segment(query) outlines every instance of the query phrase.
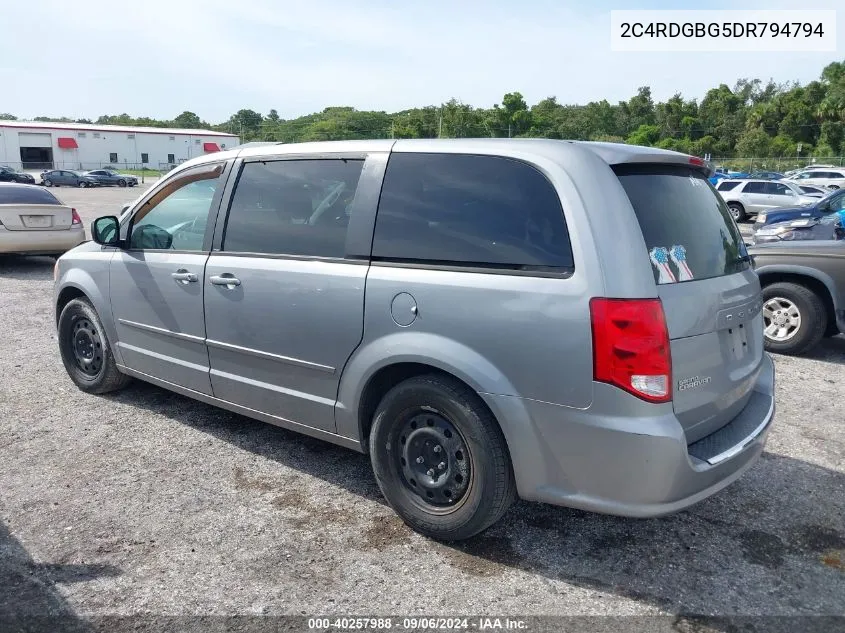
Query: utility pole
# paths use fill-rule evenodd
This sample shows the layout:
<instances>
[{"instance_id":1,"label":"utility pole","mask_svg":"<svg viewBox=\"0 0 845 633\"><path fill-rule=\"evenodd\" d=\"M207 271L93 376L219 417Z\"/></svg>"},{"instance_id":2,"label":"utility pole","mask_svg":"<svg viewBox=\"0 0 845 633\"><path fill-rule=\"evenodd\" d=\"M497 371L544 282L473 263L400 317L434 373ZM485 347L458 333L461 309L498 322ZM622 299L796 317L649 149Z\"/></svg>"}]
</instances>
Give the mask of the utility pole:
<instances>
[{"instance_id":1,"label":"utility pole","mask_svg":"<svg viewBox=\"0 0 845 633\"><path fill-rule=\"evenodd\" d=\"M511 138L511 123L509 123L508 126L508 138Z\"/></svg>"},{"instance_id":2,"label":"utility pole","mask_svg":"<svg viewBox=\"0 0 845 633\"><path fill-rule=\"evenodd\" d=\"M391 139L395 139L394 126L395 125L393 121L391 121Z\"/></svg>"},{"instance_id":3,"label":"utility pole","mask_svg":"<svg viewBox=\"0 0 845 633\"><path fill-rule=\"evenodd\" d=\"M442 124L443 120L442 115L442 107L440 111L439 121L438 134L438 138L442 138Z\"/></svg>"}]
</instances>

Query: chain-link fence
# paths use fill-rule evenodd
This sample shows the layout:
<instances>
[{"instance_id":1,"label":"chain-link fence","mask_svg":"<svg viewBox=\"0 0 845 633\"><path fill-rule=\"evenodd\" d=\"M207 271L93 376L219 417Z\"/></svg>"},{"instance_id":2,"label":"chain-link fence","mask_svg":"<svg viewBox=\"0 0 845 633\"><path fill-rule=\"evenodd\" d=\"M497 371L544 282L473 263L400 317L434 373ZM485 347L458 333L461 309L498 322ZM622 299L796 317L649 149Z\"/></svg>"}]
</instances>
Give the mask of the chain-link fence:
<instances>
[{"instance_id":1,"label":"chain-link fence","mask_svg":"<svg viewBox=\"0 0 845 633\"><path fill-rule=\"evenodd\" d=\"M773 171L782 173L791 170L812 167L817 165L822 166L845 167L845 156L834 156L832 157L713 157L709 160L713 165L736 171L748 172L764 170Z\"/></svg>"}]
</instances>

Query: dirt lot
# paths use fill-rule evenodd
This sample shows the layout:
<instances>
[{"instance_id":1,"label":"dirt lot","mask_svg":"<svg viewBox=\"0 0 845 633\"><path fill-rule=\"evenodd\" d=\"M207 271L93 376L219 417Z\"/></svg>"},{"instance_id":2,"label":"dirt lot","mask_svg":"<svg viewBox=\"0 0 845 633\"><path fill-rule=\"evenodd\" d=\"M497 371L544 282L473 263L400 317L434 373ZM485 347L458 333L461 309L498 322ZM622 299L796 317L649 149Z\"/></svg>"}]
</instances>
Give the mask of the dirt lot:
<instances>
[{"instance_id":1,"label":"dirt lot","mask_svg":"<svg viewBox=\"0 0 845 633\"><path fill-rule=\"evenodd\" d=\"M829 339L809 358L777 357L778 415L765 456L737 484L686 512L657 520L627 520L520 502L492 530L461 546L438 545L407 530L384 504L364 456L197 403L140 382L118 394L99 398L78 392L66 376L57 352L51 306L52 261L46 258L0 259L0 464L0 615L59 613L73 617L112 614L566 614L845 614L845 338ZM140 190L116 189L58 189L57 194L80 211L88 226L94 217L116 212Z\"/></svg>"}]
</instances>

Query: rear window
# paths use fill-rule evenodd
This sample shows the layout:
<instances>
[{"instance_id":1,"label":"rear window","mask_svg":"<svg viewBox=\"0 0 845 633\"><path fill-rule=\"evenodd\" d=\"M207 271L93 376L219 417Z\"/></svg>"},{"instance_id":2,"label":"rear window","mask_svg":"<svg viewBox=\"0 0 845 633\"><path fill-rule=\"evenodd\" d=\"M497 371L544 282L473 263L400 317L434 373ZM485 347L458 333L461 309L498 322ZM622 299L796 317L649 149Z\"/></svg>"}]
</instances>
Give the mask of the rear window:
<instances>
[{"instance_id":1,"label":"rear window","mask_svg":"<svg viewBox=\"0 0 845 633\"><path fill-rule=\"evenodd\" d=\"M568 271L573 264L570 242L560 201L555 189L542 173L526 163L502 157L472 155L395 153L389 159L377 214L372 254L374 259L533 271Z\"/></svg>"},{"instance_id":2,"label":"rear window","mask_svg":"<svg viewBox=\"0 0 845 633\"><path fill-rule=\"evenodd\" d=\"M735 273L748 268L750 260L739 231L724 202L701 173L687 167L647 166L622 165L614 169L632 205L643 233L655 280L659 284L683 282L711 278Z\"/></svg>"},{"instance_id":3,"label":"rear window","mask_svg":"<svg viewBox=\"0 0 845 633\"><path fill-rule=\"evenodd\" d=\"M724 180L720 182L719 181L717 189L720 191L729 191L737 187L741 183L737 182L724 181Z\"/></svg>"},{"instance_id":4,"label":"rear window","mask_svg":"<svg viewBox=\"0 0 845 633\"><path fill-rule=\"evenodd\" d=\"M0 186L0 204L38 204L57 205L62 204L48 191L43 188L23 186L25 187L11 186Z\"/></svg>"}]
</instances>

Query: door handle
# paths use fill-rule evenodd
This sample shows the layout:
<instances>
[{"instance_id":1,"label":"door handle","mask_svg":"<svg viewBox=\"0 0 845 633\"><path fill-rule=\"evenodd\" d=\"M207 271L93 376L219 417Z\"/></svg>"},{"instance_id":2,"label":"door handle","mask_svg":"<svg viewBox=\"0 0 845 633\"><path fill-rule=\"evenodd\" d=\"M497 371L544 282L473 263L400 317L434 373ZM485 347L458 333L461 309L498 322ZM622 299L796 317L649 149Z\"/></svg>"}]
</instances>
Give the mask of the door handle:
<instances>
[{"instance_id":1,"label":"door handle","mask_svg":"<svg viewBox=\"0 0 845 633\"><path fill-rule=\"evenodd\" d=\"M184 269L180 269L175 272L171 273L171 277L178 282L185 284L198 281L197 275L188 271Z\"/></svg>"},{"instance_id":2,"label":"door handle","mask_svg":"<svg viewBox=\"0 0 845 633\"><path fill-rule=\"evenodd\" d=\"M225 286L230 289L241 285L241 281L229 273L223 273L225 274L210 276L209 278L210 284L218 286Z\"/></svg>"}]
</instances>

